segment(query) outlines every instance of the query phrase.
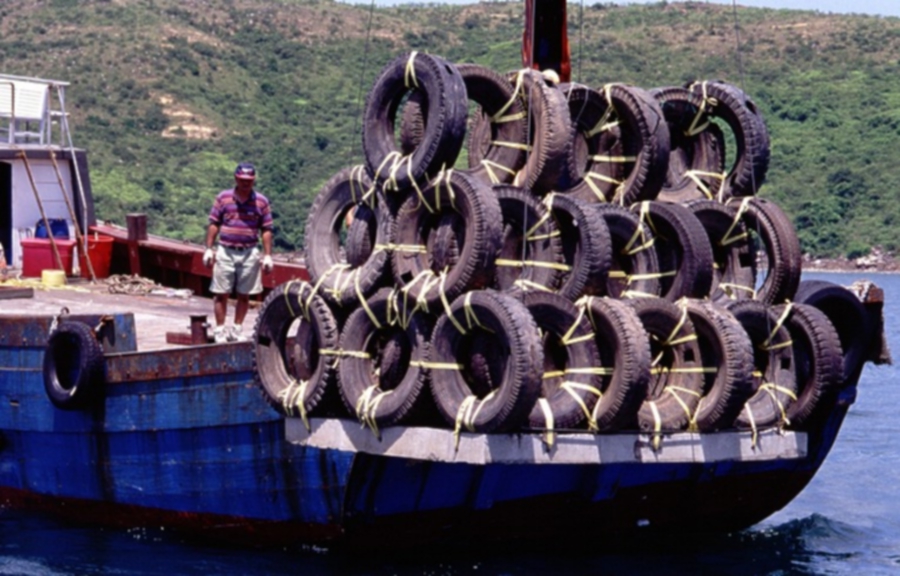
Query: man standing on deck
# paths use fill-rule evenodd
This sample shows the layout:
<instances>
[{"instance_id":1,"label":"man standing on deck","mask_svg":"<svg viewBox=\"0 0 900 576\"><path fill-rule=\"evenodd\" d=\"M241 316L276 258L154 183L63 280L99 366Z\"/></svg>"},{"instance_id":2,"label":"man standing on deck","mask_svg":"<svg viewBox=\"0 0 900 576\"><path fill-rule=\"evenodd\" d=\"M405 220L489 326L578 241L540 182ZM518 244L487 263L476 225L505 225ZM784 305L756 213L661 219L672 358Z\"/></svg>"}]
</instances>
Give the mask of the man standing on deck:
<instances>
[{"instance_id":1,"label":"man standing on deck","mask_svg":"<svg viewBox=\"0 0 900 576\"><path fill-rule=\"evenodd\" d=\"M271 255L273 221L268 199L253 188L256 172L253 164L246 162L238 165L235 171L235 188L221 191L217 196L209 216L209 224L206 241L207 249L203 257L204 266L213 267L211 291L214 295L214 311L216 323L214 330L214 342L241 341L248 339L242 332L242 325L249 307L249 296L262 292L261 271L270 273L274 267ZM227 302L232 290L237 294L233 325L226 328ZM264 256L260 258L258 242L261 231ZM218 248L214 251L213 246L218 235Z\"/></svg>"}]
</instances>

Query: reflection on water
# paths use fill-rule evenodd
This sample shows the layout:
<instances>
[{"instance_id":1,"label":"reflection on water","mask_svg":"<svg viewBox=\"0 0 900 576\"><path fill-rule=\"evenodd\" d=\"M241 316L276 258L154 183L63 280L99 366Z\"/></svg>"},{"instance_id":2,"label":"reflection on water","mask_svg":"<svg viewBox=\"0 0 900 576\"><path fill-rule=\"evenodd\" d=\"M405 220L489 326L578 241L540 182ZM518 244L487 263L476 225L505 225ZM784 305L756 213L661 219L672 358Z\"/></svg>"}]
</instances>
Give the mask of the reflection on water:
<instances>
[{"instance_id":1,"label":"reflection on water","mask_svg":"<svg viewBox=\"0 0 900 576\"><path fill-rule=\"evenodd\" d=\"M847 574L858 576L900 574L900 505L896 499L900 478L900 450L896 448L900 402L900 368L867 366L860 381L859 393L832 452L821 471L795 501L759 526L734 535L658 539L623 544L598 542L596 546L548 550L526 549L457 550L436 555L354 556L318 550L244 550L186 543L163 530L116 531L67 525L36 515L0 510L0 575L186 574L294 574L298 573L411 574L522 574L733 575L737 576ZM870 278L886 291L887 338L892 351L900 353L900 293L900 275L875 275ZM808 276L846 284L858 279L859 275L816 274Z\"/></svg>"}]
</instances>

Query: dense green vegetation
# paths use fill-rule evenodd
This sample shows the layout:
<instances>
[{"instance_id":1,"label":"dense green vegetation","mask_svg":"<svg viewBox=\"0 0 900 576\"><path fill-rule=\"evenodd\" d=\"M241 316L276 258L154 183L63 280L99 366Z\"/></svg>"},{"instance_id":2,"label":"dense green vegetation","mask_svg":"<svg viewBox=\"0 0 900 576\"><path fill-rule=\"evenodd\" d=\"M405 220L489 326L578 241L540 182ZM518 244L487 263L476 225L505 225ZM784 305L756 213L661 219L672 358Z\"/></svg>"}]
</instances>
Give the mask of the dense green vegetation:
<instances>
[{"instance_id":1,"label":"dense green vegetation","mask_svg":"<svg viewBox=\"0 0 900 576\"><path fill-rule=\"evenodd\" d=\"M361 162L360 121L364 97L380 68L393 57L412 49L438 54L454 61L474 61L504 72L519 67L523 13L521 2L376 8L314 0L8 0L0 4L0 72L69 80L68 104L77 145L91 150L93 184L100 216L122 223L126 212L147 211L153 232L198 240L214 193L231 184L231 171L237 160L252 159L260 168L259 187L274 200L280 250L302 247L305 215L318 188L341 167ZM864 254L872 245L897 250L893 224L900 219L900 175L894 155L900 152L900 19L738 8L706 3L659 4L623 7L571 4L568 15L574 79L592 85L623 81L649 88L717 77L741 86L756 99L772 134L772 165L761 193L779 202L795 220L805 250L819 256Z\"/></svg>"}]
</instances>

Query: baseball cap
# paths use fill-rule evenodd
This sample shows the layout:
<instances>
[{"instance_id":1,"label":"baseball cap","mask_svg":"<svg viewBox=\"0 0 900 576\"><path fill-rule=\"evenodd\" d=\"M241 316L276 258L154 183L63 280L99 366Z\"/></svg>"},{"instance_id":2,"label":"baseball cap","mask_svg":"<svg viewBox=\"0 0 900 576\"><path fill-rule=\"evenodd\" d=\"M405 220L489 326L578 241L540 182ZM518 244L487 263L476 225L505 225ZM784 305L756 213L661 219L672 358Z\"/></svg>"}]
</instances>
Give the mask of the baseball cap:
<instances>
[{"instance_id":1,"label":"baseball cap","mask_svg":"<svg viewBox=\"0 0 900 576\"><path fill-rule=\"evenodd\" d=\"M256 174L255 167L252 163L244 162L237 165L236 169L234 174L236 178L243 179L255 179Z\"/></svg>"}]
</instances>

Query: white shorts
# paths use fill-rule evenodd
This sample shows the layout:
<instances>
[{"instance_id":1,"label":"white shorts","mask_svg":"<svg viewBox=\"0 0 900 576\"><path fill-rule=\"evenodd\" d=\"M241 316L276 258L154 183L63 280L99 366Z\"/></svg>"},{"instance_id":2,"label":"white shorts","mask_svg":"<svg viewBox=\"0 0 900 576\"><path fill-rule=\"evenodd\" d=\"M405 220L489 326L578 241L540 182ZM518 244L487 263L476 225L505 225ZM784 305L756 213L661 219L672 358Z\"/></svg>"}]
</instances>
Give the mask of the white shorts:
<instances>
[{"instance_id":1,"label":"white shorts","mask_svg":"<svg viewBox=\"0 0 900 576\"><path fill-rule=\"evenodd\" d=\"M220 245L217 248L210 289L213 294L231 294L232 290L241 295L254 295L262 292L260 250L258 246L248 247L247 249L233 248Z\"/></svg>"}]
</instances>

